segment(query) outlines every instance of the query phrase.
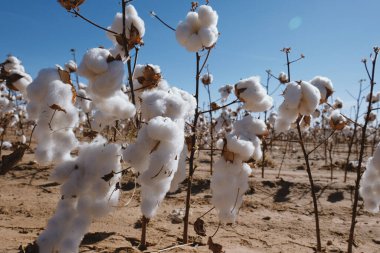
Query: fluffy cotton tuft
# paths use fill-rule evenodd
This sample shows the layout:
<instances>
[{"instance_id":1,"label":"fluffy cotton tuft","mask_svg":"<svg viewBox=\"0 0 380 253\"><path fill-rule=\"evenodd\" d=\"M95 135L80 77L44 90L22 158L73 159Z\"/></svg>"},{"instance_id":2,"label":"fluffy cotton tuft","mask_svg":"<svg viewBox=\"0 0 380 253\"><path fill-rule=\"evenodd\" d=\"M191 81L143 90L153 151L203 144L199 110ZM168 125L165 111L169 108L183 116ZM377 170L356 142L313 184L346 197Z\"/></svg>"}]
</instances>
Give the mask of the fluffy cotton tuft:
<instances>
[{"instance_id":1,"label":"fluffy cotton tuft","mask_svg":"<svg viewBox=\"0 0 380 253\"><path fill-rule=\"evenodd\" d=\"M219 88L218 92L220 93L222 102L225 102L228 98L229 96L232 92L234 88L232 85L226 84L228 85L223 86L220 88Z\"/></svg>"},{"instance_id":2,"label":"fluffy cotton tuft","mask_svg":"<svg viewBox=\"0 0 380 253\"><path fill-rule=\"evenodd\" d=\"M194 112L196 104L195 98L186 92L176 88L170 88L163 90L157 88L144 91L141 95L141 117L146 123L139 131L135 143L128 145L123 152L123 159L130 165L139 172L138 182L141 186L141 210L144 216L151 219L156 213L159 205L162 201L169 190L174 191L177 189L179 183L184 179L186 154L184 150L184 137L185 119L192 116Z\"/></svg>"},{"instance_id":3,"label":"fluffy cotton tuft","mask_svg":"<svg viewBox=\"0 0 380 253\"><path fill-rule=\"evenodd\" d=\"M38 74L37 78L27 87L27 94L29 101L27 108L28 115L31 120L36 120L37 125L35 129L34 136L37 141L37 147L35 152L37 161L42 164L47 164L51 162L59 162L70 158L70 151L79 144L74 134L73 129L78 125L78 111L73 102L73 98L72 85L62 81L59 74L58 69L49 68L41 70Z\"/></svg>"},{"instance_id":4,"label":"fluffy cotton tuft","mask_svg":"<svg viewBox=\"0 0 380 253\"><path fill-rule=\"evenodd\" d=\"M305 81L295 82L288 83L283 94L284 98L283 103L279 107L278 116L274 125L275 130L280 132L284 132L290 129L291 125L297 118L300 114L305 116L309 116L313 114L318 106L321 96L319 91L316 87Z\"/></svg>"},{"instance_id":5,"label":"fluffy cotton tuft","mask_svg":"<svg viewBox=\"0 0 380 253\"><path fill-rule=\"evenodd\" d=\"M48 222L46 229L39 235L37 242L41 253L49 253L54 251L65 252L78 252L80 243L88 230L93 218L103 216L109 213L118 202L119 192L116 188L116 183L120 181L121 175L120 155L121 147L116 144L107 144L103 137L99 136L91 143L82 144L79 150L79 156L75 159L68 160L58 165L51 176L51 179L62 184L61 189L62 198L58 203L56 211L52 218ZM112 178L103 179L107 175L112 175Z\"/></svg>"},{"instance_id":6,"label":"fluffy cotton tuft","mask_svg":"<svg viewBox=\"0 0 380 253\"><path fill-rule=\"evenodd\" d=\"M260 77L256 76L251 77L240 81L235 85L235 93L237 97L238 97L240 101L244 102L243 108L252 112L261 112L265 111L269 109L273 106L273 99L269 96L268 96L266 91L260 82Z\"/></svg>"},{"instance_id":7,"label":"fluffy cotton tuft","mask_svg":"<svg viewBox=\"0 0 380 253\"><path fill-rule=\"evenodd\" d=\"M380 145L378 145L373 156L368 160L365 172L364 172L360 182L360 194L364 201L364 207L369 211L375 213L379 212L380 204Z\"/></svg>"},{"instance_id":8,"label":"fluffy cotton tuft","mask_svg":"<svg viewBox=\"0 0 380 253\"><path fill-rule=\"evenodd\" d=\"M180 22L176 29L176 35L177 41L189 51L196 52L203 48L208 48L213 47L219 37L219 33L217 28L218 16L217 12L207 5L203 5L198 8L198 12L189 12L186 17L185 21Z\"/></svg>"},{"instance_id":9,"label":"fluffy cotton tuft","mask_svg":"<svg viewBox=\"0 0 380 253\"><path fill-rule=\"evenodd\" d=\"M260 136L266 135L268 132L265 123L258 119L254 119L251 115L247 115L242 119L235 122L232 132L226 135L224 141L218 140L217 147L222 149L222 156L215 164L215 169L211 179L211 188L213 193L212 202L218 212L219 220L223 223L231 223L235 222L238 211L242 203L242 198L245 192L248 188L248 176L252 171L246 162L251 156L256 160L260 160L262 156Z\"/></svg>"},{"instance_id":10,"label":"fluffy cotton tuft","mask_svg":"<svg viewBox=\"0 0 380 253\"><path fill-rule=\"evenodd\" d=\"M135 45L139 45L143 44L142 38L145 33L145 26L144 22L138 15L136 9L131 5L126 6L125 28L125 32L128 44L128 50L132 49ZM118 35L123 33L123 13L117 13L114 18L112 25L108 29L117 33ZM118 46L118 42L115 34L107 32L107 35L114 44L122 51L122 47Z\"/></svg>"},{"instance_id":11,"label":"fluffy cotton tuft","mask_svg":"<svg viewBox=\"0 0 380 253\"><path fill-rule=\"evenodd\" d=\"M320 102L321 103L327 102L327 99L332 95L333 91L333 86L332 82L329 78L321 76L317 76L310 80L310 83L319 89L321 95Z\"/></svg>"}]
</instances>

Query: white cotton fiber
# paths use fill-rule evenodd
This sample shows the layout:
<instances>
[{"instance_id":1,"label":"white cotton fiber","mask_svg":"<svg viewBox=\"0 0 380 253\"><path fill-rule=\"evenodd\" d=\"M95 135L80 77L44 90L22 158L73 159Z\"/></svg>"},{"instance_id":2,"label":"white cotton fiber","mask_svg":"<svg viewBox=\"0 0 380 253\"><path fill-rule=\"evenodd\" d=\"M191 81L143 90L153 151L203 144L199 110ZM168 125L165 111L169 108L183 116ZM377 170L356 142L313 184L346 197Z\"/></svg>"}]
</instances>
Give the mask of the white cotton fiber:
<instances>
[{"instance_id":1,"label":"white cotton fiber","mask_svg":"<svg viewBox=\"0 0 380 253\"><path fill-rule=\"evenodd\" d=\"M227 84L228 85L223 86L220 88L219 88L218 92L220 93L222 102L225 102L226 101L233 90L235 88L231 85Z\"/></svg>"},{"instance_id":2,"label":"white cotton fiber","mask_svg":"<svg viewBox=\"0 0 380 253\"><path fill-rule=\"evenodd\" d=\"M319 104L321 97L319 90L314 86L307 82L302 81L301 84L301 99L299 107L299 113L302 115L311 115L317 108Z\"/></svg>"},{"instance_id":3,"label":"white cotton fiber","mask_svg":"<svg viewBox=\"0 0 380 253\"><path fill-rule=\"evenodd\" d=\"M177 41L189 51L192 52L196 52L203 48L208 48L213 47L219 37L219 33L217 27L218 16L216 12L209 6L203 5L198 8L199 13L191 11L187 15L185 21L181 21L178 25L176 31L176 37Z\"/></svg>"},{"instance_id":4,"label":"white cotton fiber","mask_svg":"<svg viewBox=\"0 0 380 253\"><path fill-rule=\"evenodd\" d=\"M242 197L248 188L248 177L251 172L249 165L244 162L251 157L258 161L262 156L261 147L261 142L258 136L266 135L268 131L264 122L258 119L254 119L251 115L247 115L234 123L232 132L226 136L224 140L217 140L217 148L223 149L221 158L214 165L214 172L211 179L212 198L212 202L218 212L219 220L223 223L231 223L235 222L238 211L242 203ZM224 156L225 153L233 154L229 156Z\"/></svg>"},{"instance_id":5,"label":"white cotton fiber","mask_svg":"<svg viewBox=\"0 0 380 253\"><path fill-rule=\"evenodd\" d=\"M78 142L74 134L73 130L77 125L79 120L77 108L73 105L73 96L71 84L65 83L61 80L57 69L51 68L41 70L36 78L27 88L27 94L29 102L26 108L30 119L35 120L37 124L34 136L37 140L36 157L37 161L42 164L47 164L53 162L60 162L70 157L70 151L77 146Z\"/></svg>"},{"instance_id":6,"label":"white cotton fiber","mask_svg":"<svg viewBox=\"0 0 380 253\"><path fill-rule=\"evenodd\" d=\"M211 188L213 196L211 201L217 210L220 222L225 223L234 223L238 212L242 203L242 198L244 194L248 189L248 176L250 175L251 171L250 167L247 164L238 162L231 163L226 161L222 158L217 161L214 166L214 172L211 178Z\"/></svg>"},{"instance_id":7,"label":"white cotton fiber","mask_svg":"<svg viewBox=\"0 0 380 253\"><path fill-rule=\"evenodd\" d=\"M360 183L360 194L364 201L364 207L369 211L375 213L379 212L380 204L380 145L378 145L374 153L373 157L369 158L366 167L366 169L362 176Z\"/></svg>"},{"instance_id":8,"label":"white cotton fiber","mask_svg":"<svg viewBox=\"0 0 380 253\"><path fill-rule=\"evenodd\" d=\"M118 195L118 191L115 192L116 183L120 180L120 173L121 169L120 160L120 146L116 144L107 144L105 139L99 136L91 143L85 143L80 146L78 157L59 164L50 179L56 180L62 184L61 190L62 198L58 203L56 212L48 222L46 229L39 235L37 242L41 253L50 253L54 251L63 252L78 252L80 243L88 229L93 218L103 216L110 212L117 203ZM119 174L115 174L110 179L106 180L101 178L113 172Z\"/></svg>"},{"instance_id":9,"label":"white cotton fiber","mask_svg":"<svg viewBox=\"0 0 380 253\"><path fill-rule=\"evenodd\" d=\"M251 77L240 81L235 85L235 93L240 100L240 101L244 102L243 108L250 111L255 112L260 112L265 111L271 108L273 104L273 99L267 95L265 88L261 85L260 81L260 77L256 76Z\"/></svg>"},{"instance_id":10,"label":"white cotton fiber","mask_svg":"<svg viewBox=\"0 0 380 253\"><path fill-rule=\"evenodd\" d=\"M319 89L321 96L321 103L327 102L328 97L333 93L333 86L332 82L329 78L321 76L317 76L310 80L310 83Z\"/></svg>"}]
</instances>

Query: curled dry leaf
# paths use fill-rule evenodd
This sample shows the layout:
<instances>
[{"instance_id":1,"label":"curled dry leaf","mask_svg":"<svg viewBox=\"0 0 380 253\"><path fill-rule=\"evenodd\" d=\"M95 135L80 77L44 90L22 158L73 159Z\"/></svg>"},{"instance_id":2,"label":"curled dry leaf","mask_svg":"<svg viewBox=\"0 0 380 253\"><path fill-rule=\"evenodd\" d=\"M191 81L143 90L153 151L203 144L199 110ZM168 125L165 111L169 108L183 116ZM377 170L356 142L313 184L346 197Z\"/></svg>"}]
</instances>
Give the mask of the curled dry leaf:
<instances>
[{"instance_id":1,"label":"curled dry leaf","mask_svg":"<svg viewBox=\"0 0 380 253\"><path fill-rule=\"evenodd\" d=\"M76 96L77 96L76 90L71 80L70 72L62 69L59 66L57 69L59 75L62 82L71 86L72 96L72 103L74 104L76 100Z\"/></svg>"},{"instance_id":2,"label":"curled dry leaf","mask_svg":"<svg viewBox=\"0 0 380 253\"><path fill-rule=\"evenodd\" d=\"M223 248L221 244L215 243L213 242L212 237L209 237L208 240L207 245L208 245L210 250L214 253L222 253L226 251L223 251Z\"/></svg>"},{"instance_id":3,"label":"curled dry leaf","mask_svg":"<svg viewBox=\"0 0 380 253\"><path fill-rule=\"evenodd\" d=\"M5 78L6 84L6 86L10 89L14 91L20 91L12 84L15 82L19 80L24 77L24 76L17 73L14 73L10 75Z\"/></svg>"},{"instance_id":4,"label":"curled dry leaf","mask_svg":"<svg viewBox=\"0 0 380 253\"><path fill-rule=\"evenodd\" d=\"M187 136L186 135L185 140L187 146L188 152L191 152L192 146L192 137L191 136Z\"/></svg>"},{"instance_id":5,"label":"curled dry leaf","mask_svg":"<svg viewBox=\"0 0 380 253\"><path fill-rule=\"evenodd\" d=\"M310 127L311 123L311 116L309 115L305 115L302 120L301 125L303 128L307 128Z\"/></svg>"},{"instance_id":6,"label":"curled dry leaf","mask_svg":"<svg viewBox=\"0 0 380 253\"><path fill-rule=\"evenodd\" d=\"M115 175L114 171L111 171L111 172L103 176L102 178L105 182L109 182L113 177Z\"/></svg>"},{"instance_id":7,"label":"curled dry leaf","mask_svg":"<svg viewBox=\"0 0 380 253\"><path fill-rule=\"evenodd\" d=\"M116 57L115 57L110 54L107 58L106 62L109 63L113 62L114 61L122 61L122 56L121 58L120 54L116 55Z\"/></svg>"},{"instance_id":8,"label":"curled dry leaf","mask_svg":"<svg viewBox=\"0 0 380 253\"><path fill-rule=\"evenodd\" d=\"M48 107L54 110L60 111L66 113L66 110L60 106L56 104L54 104Z\"/></svg>"},{"instance_id":9,"label":"curled dry leaf","mask_svg":"<svg viewBox=\"0 0 380 253\"><path fill-rule=\"evenodd\" d=\"M158 82L159 83L161 79L161 75L160 73L156 73L153 67L149 65L146 65L143 71L143 76L141 76L137 78L138 82L142 85L142 89L151 89L158 86Z\"/></svg>"},{"instance_id":10,"label":"curled dry leaf","mask_svg":"<svg viewBox=\"0 0 380 253\"><path fill-rule=\"evenodd\" d=\"M28 146L24 144L23 144L19 146L15 151L8 155L3 155L2 158L2 164L0 168L0 175L4 175L10 170L14 167L21 161Z\"/></svg>"},{"instance_id":11,"label":"curled dry leaf","mask_svg":"<svg viewBox=\"0 0 380 253\"><path fill-rule=\"evenodd\" d=\"M87 131L83 132L83 136L85 137L89 137L90 139L94 139L98 134L98 132L97 131L89 130L91 131Z\"/></svg>"},{"instance_id":12,"label":"curled dry leaf","mask_svg":"<svg viewBox=\"0 0 380 253\"><path fill-rule=\"evenodd\" d=\"M223 146L222 155L226 161L233 163L234 159L234 155L235 156L233 152L229 151L227 148L227 143L226 139L223 139L224 144Z\"/></svg>"},{"instance_id":13,"label":"curled dry leaf","mask_svg":"<svg viewBox=\"0 0 380 253\"><path fill-rule=\"evenodd\" d=\"M194 231L195 231L197 235L204 236L206 236L206 230L204 224L205 226L205 222L200 218L197 218L197 219L194 224Z\"/></svg>"},{"instance_id":14,"label":"curled dry leaf","mask_svg":"<svg viewBox=\"0 0 380 253\"><path fill-rule=\"evenodd\" d=\"M234 91L236 96L241 102L245 102L245 101L244 99L240 97L240 94L244 92L247 88L242 88L238 89L236 84L235 83L235 87Z\"/></svg>"},{"instance_id":15,"label":"curled dry leaf","mask_svg":"<svg viewBox=\"0 0 380 253\"><path fill-rule=\"evenodd\" d=\"M155 145L150 152L150 154L151 154L158 149L159 146L161 142L159 140Z\"/></svg>"},{"instance_id":16,"label":"curled dry leaf","mask_svg":"<svg viewBox=\"0 0 380 253\"><path fill-rule=\"evenodd\" d=\"M220 107L217 103L213 102L211 104L211 109L214 110L218 110Z\"/></svg>"},{"instance_id":17,"label":"curled dry leaf","mask_svg":"<svg viewBox=\"0 0 380 253\"><path fill-rule=\"evenodd\" d=\"M70 11L72 9L78 9L81 4L84 4L82 3L86 0L58 0L58 1L62 7L64 7L66 10Z\"/></svg>"},{"instance_id":18,"label":"curled dry leaf","mask_svg":"<svg viewBox=\"0 0 380 253\"><path fill-rule=\"evenodd\" d=\"M132 22L131 27L129 30L130 34L129 39L125 38L126 46L128 51L132 49L137 45L143 45L144 43L137 28L135 27L133 23ZM117 34L116 33L115 38L117 42L120 46L124 47L124 45L123 34Z\"/></svg>"}]
</instances>

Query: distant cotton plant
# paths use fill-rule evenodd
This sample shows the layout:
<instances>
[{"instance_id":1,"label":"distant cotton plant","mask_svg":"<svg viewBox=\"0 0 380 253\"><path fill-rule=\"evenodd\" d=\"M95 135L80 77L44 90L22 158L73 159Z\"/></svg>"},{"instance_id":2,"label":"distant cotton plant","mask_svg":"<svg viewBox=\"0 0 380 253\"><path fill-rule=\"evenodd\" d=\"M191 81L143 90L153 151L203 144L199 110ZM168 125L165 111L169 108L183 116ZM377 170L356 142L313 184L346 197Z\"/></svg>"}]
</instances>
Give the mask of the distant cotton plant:
<instances>
[{"instance_id":1,"label":"distant cotton plant","mask_svg":"<svg viewBox=\"0 0 380 253\"><path fill-rule=\"evenodd\" d=\"M380 101L380 92L377 93L372 95L372 98L371 103L376 103ZM371 93L370 95L369 93L366 97L366 102L369 102L370 98Z\"/></svg>"},{"instance_id":2,"label":"distant cotton plant","mask_svg":"<svg viewBox=\"0 0 380 253\"><path fill-rule=\"evenodd\" d=\"M343 107L343 100L339 99L341 98L336 98L333 105L331 106L335 109L342 109Z\"/></svg>"},{"instance_id":3,"label":"distant cotton plant","mask_svg":"<svg viewBox=\"0 0 380 253\"><path fill-rule=\"evenodd\" d=\"M120 153L121 149L120 145L114 144L108 144L103 137L99 136L90 143L84 143L80 146L78 157L67 160L57 165L50 178L52 180L62 184L60 191L62 196L58 203L56 211L52 218L48 221L46 229L40 234L37 240L40 253L50 253L54 252L65 253L72 253L79 252L79 246L91 223L94 218L105 216L117 205L119 197L119 192L116 186L121 177Z\"/></svg>"},{"instance_id":4,"label":"distant cotton plant","mask_svg":"<svg viewBox=\"0 0 380 253\"><path fill-rule=\"evenodd\" d=\"M284 72L280 72L278 77L278 81L279 80L281 84L285 84L289 82L287 74Z\"/></svg>"},{"instance_id":5,"label":"distant cotton plant","mask_svg":"<svg viewBox=\"0 0 380 253\"><path fill-rule=\"evenodd\" d=\"M369 211L375 213L379 212L380 204L380 145L378 145L374 153L373 157L369 158L366 167L366 169L362 176L360 183L360 189L359 191L364 201L364 207Z\"/></svg>"},{"instance_id":6,"label":"distant cotton plant","mask_svg":"<svg viewBox=\"0 0 380 253\"><path fill-rule=\"evenodd\" d=\"M210 85L213 81L213 75L209 73L204 73L206 74L202 75L201 80L204 85Z\"/></svg>"},{"instance_id":7,"label":"distant cotton plant","mask_svg":"<svg viewBox=\"0 0 380 253\"><path fill-rule=\"evenodd\" d=\"M36 121L37 125L35 129L34 136L37 141L37 147L35 153L37 161L42 164L47 164L53 162L60 162L70 158L70 151L77 146L78 142L73 131L78 123L78 109L74 106L75 100L75 91L70 79L67 79L68 72L58 68L48 68L40 71L37 77L27 88L27 94L29 101L27 108L29 119Z\"/></svg>"},{"instance_id":8,"label":"distant cotton plant","mask_svg":"<svg viewBox=\"0 0 380 253\"><path fill-rule=\"evenodd\" d=\"M282 132L286 131L290 128L292 123L295 122L299 115L306 115L308 116L314 113L321 99L321 95L319 91L316 87L305 81L295 82L288 83L283 94L284 98L283 102L280 106L278 110L278 117L275 123L275 130Z\"/></svg>"},{"instance_id":9,"label":"distant cotton plant","mask_svg":"<svg viewBox=\"0 0 380 253\"><path fill-rule=\"evenodd\" d=\"M211 178L212 202L217 211L220 222L225 223L234 223L238 212L242 203L242 197L249 187L248 182L248 178L252 170L246 161L251 157L257 160L261 159L262 153L260 145L261 141L259 137L266 135L268 132L266 125L262 120L254 119L251 115L247 115L241 120L235 122L231 133L226 135L224 139L217 142L218 148L222 149L222 157L214 164L214 172Z\"/></svg>"},{"instance_id":10,"label":"distant cotton plant","mask_svg":"<svg viewBox=\"0 0 380 253\"><path fill-rule=\"evenodd\" d=\"M232 92L234 89L235 88L231 85L227 84L228 85L225 85L219 88L218 91L220 93L221 97L221 101L223 102L227 101L227 100L229 96Z\"/></svg>"},{"instance_id":11,"label":"distant cotton plant","mask_svg":"<svg viewBox=\"0 0 380 253\"><path fill-rule=\"evenodd\" d=\"M243 109L253 112L262 112L270 109L273 105L273 99L267 93L265 89L260 82L260 77L256 76L252 76L252 77L242 80L237 83L234 88L235 94L243 104Z\"/></svg>"},{"instance_id":12,"label":"distant cotton plant","mask_svg":"<svg viewBox=\"0 0 380 253\"><path fill-rule=\"evenodd\" d=\"M176 29L176 35L177 41L189 51L193 52L197 52L203 48L210 48L214 46L219 36L219 33L217 28L218 16L217 12L213 10L211 6L207 5L202 5L198 8L198 12L192 11L188 13L185 20L180 22Z\"/></svg>"}]
</instances>

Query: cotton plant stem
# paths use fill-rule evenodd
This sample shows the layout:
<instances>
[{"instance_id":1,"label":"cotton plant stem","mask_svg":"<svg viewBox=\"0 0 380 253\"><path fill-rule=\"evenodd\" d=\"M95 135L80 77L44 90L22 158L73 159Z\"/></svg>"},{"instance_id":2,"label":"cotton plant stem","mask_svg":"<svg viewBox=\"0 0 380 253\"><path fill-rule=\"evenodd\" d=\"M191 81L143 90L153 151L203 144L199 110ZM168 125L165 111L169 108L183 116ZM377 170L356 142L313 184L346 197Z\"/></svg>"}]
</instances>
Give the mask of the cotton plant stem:
<instances>
[{"instance_id":1,"label":"cotton plant stem","mask_svg":"<svg viewBox=\"0 0 380 253\"><path fill-rule=\"evenodd\" d=\"M299 118L296 123L297 125L297 129L299 140L302 150L306 165L306 168L310 185L312 198L313 200L313 204L315 220L316 232L317 248L317 252L321 252L322 250L321 245L320 230L319 221L318 204L315 189L310 165L309 161L309 157L308 153L305 148L300 125L300 119L303 117L299 117Z\"/></svg>"},{"instance_id":2,"label":"cotton plant stem","mask_svg":"<svg viewBox=\"0 0 380 253\"><path fill-rule=\"evenodd\" d=\"M196 128L199 116L200 115L198 107L199 103L199 85L200 71L199 73L200 67L200 56L198 52L196 54L196 74L195 78L196 86L196 94L195 92L196 105L193 123L191 127L192 132L191 139L191 148L189 162L189 174L187 182L187 189L185 209L184 223L183 238L183 242L184 244L188 243L188 235L189 219L191 192L192 183L194 171L195 171L194 160L196 148L196 144L197 128Z\"/></svg>"},{"instance_id":3,"label":"cotton plant stem","mask_svg":"<svg viewBox=\"0 0 380 253\"><path fill-rule=\"evenodd\" d=\"M210 123L210 136L211 141L210 146L211 150L210 157L210 173L212 176L213 172L213 166L214 160L213 162L214 154L214 129L212 115L212 111L209 111ZM207 89L208 96L209 102L209 106L211 110L211 96L210 89L209 85L206 85Z\"/></svg>"},{"instance_id":4,"label":"cotton plant stem","mask_svg":"<svg viewBox=\"0 0 380 253\"><path fill-rule=\"evenodd\" d=\"M372 61L372 69L370 77L369 75L370 81L370 95L365 119L361 137L360 150L356 177L355 186L354 200L352 208L351 223L348 241L348 253L353 253L354 238L355 232L356 218L358 210L359 192L361 176L362 176L361 167L363 162L366 136L366 132L369 120L369 115L371 112L371 104L375 82L375 72L377 57L379 52L379 48L375 47L374 50L375 55ZM367 64L364 64L366 68L367 72L368 72Z\"/></svg>"}]
</instances>

